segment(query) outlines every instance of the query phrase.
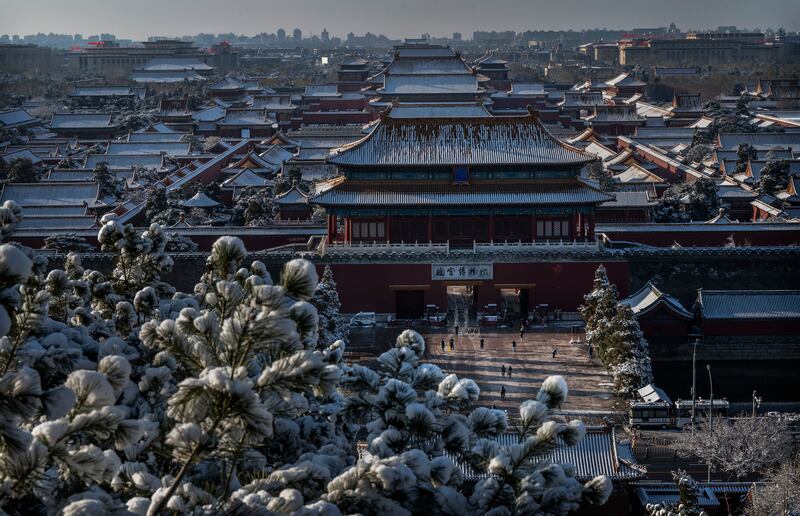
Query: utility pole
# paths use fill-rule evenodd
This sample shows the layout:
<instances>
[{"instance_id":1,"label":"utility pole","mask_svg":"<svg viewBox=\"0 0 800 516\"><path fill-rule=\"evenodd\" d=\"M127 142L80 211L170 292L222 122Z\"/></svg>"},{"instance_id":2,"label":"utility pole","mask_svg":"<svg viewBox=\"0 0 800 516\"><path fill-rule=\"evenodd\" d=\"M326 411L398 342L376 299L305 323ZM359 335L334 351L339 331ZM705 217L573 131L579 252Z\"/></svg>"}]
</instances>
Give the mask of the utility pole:
<instances>
[{"instance_id":1,"label":"utility pole","mask_svg":"<svg viewBox=\"0 0 800 516\"><path fill-rule=\"evenodd\" d=\"M711 365L707 363L706 367L708 372L710 387L710 398L709 421L709 432L713 435L713 416L714 404L713 387L713 383L711 371ZM711 482L711 461L708 462L707 482Z\"/></svg>"},{"instance_id":2,"label":"utility pole","mask_svg":"<svg viewBox=\"0 0 800 516\"><path fill-rule=\"evenodd\" d=\"M696 411L696 349L699 342L699 338L694 341L693 349L692 370L692 386L691 391L692 397L691 420L691 433L693 437L695 433Z\"/></svg>"}]
</instances>

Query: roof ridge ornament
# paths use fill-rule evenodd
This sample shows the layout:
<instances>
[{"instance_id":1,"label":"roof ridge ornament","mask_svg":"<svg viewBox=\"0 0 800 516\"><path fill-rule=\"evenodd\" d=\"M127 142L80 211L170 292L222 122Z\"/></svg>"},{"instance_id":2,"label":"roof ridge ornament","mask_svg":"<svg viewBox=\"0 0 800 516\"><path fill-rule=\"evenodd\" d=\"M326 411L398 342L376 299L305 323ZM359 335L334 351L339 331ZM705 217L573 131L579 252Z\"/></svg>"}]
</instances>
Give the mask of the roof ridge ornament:
<instances>
[{"instance_id":1,"label":"roof ridge ornament","mask_svg":"<svg viewBox=\"0 0 800 516\"><path fill-rule=\"evenodd\" d=\"M526 105L526 109L530 118L535 122L539 122L539 111L536 109L531 105Z\"/></svg>"}]
</instances>

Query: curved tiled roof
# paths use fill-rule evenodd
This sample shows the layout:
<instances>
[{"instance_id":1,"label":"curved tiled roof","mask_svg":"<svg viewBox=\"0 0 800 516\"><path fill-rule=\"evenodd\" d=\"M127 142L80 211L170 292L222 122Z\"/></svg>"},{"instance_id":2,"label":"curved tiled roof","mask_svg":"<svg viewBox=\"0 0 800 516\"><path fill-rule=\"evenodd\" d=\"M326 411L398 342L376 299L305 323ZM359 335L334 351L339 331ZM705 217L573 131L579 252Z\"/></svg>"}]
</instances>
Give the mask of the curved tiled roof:
<instances>
[{"instance_id":1,"label":"curved tiled roof","mask_svg":"<svg viewBox=\"0 0 800 516\"><path fill-rule=\"evenodd\" d=\"M619 302L630 306L636 316L645 314L655 309L659 306L664 306L681 317L687 319L691 319L692 315L678 300L662 292L651 283L649 281L644 287L629 297Z\"/></svg>"},{"instance_id":2,"label":"curved tiled roof","mask_svg":"<svg viewBox=\"0 0 800 516\"><path fill-rule=\"evenodd\" d=\"M800 319L800 291L794 290L736 290L726 291L701 289L698 294L697 304L700 308L704 319Z\"/></svg>"},{"instance_id":3,"label":"curved tiled roof","mask_svg":"<svg viewBox=\"0 0 800 516\"><path fill-rule=\"evenodd\" d=\"M345 182L338 186L324 192L313 198L312 202L325 206L394 206L398 207L417 206L517 206L597 204L613 199L610 195L576 183L568 184L532 184L430 185L392 184L374 187Z\"/></svg>"},{"instance_id":4,"label":"curved tiled roof","mask_svg":"<svg viewBox=\"0 0 800 516\"><path fill-rule=\"evenodd\" d=\"M592 162L595 158L556 139L541 124L535 114L523 117L416 119L395 120L385 117L364 139L341 148L327 161L339 165L370 166L429 166L526 164L533 165L580 165Z\"/></svg>"}]
</instances>

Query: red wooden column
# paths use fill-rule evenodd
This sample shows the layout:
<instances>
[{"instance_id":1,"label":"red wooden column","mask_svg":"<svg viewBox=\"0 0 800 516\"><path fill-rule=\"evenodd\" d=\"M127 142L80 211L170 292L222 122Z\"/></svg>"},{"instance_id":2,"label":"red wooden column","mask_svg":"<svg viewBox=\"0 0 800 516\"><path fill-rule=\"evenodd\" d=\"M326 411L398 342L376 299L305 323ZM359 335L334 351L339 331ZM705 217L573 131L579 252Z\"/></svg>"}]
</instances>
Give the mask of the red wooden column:
<instances>
[{"instance_id":1,"label":"red wooden column","mask_svg":"<svg viewBox=\"0 0 800 516\"><path fill-rule=\"evenodd\" d=\"M432 215L430 214L428 215L427 224L427 229L428 241L432 243Z\"/></svg>"},{"instance_id":2,"label":"red wooden column","mask_svg":"<svg viewBox=\"0 0 800 516\"><path fill-rule=\"evenodd\" d=\"M389 243L391 242L391 216L389 215L384 216L385 234L386 242Z\"/></svg>"},{"instance_id":3,"label":"red wooden column","mask_svg":"<svg viewBox=\"0 0 800 516\"><path fill-rule=\"evenodd\" d=\"M595 238L595 214L594 213L590 215L589 216L589 221L588 236L590 240L594 240Z\"/></svg>"},{"instance_id":4,"label":"red wooden column","mask_svg":"<svg viewBox=\"0 0 800 516\"><path fill-rule=\"evenodd\" d=\"M584 230L584 215L579 212L577 215L577 228L576 239L579 240L584 238L585 237Z\"/></svg>"},{"instance_id":5,"label":"red wooden column","mask_svg":"<svg viewBox=\"0 0 800 516\"><path fill-rule=\"evenodd\" d=\"M578 216L577 214L573 214L570 219L571 223L571 231L569 236L574 239L577 240L577 234Z\"/></svg>"},{"instance_id":6,"label":"red wooden column","mask_svg":"<svg viewBox=\"0 0 800 516\"><path fill-rule=\"evenodd\" d=\"M328 242L330 243L334 241L335 237L333 233L333 216L329 214L327 217L327 226Z\"/></svg>"},{"instance_id":7,"label":"red wooden column","mask_svg":"<svg viewBox=\"0 0 800 516\"><path fill-rule=\"evenodd\" d=\"M344 223L344 238L345 242L349 243L352 242L352 221L350 217L346 217Z\"/></svg>"}]
</instances>

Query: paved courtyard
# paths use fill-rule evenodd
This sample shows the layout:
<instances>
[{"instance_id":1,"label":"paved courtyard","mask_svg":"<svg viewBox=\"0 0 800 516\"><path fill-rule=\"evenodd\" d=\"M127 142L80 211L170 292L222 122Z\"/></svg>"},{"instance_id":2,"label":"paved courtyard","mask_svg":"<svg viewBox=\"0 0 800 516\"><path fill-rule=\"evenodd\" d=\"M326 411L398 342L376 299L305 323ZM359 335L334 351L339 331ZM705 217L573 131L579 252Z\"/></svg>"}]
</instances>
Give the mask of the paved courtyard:
<instances>
[{"instance_id":1,"label":"paved courtyard","mask_svg":"<svg viewBox=\"0 0 800 516\"><path fill-rule=\"evenodd\" d=\"M423 333L427 344L425 360L438 365L447 373L455 373L460 377L471 378L477 382L481 389L480 405L490 406L494 403L499 408L504 408L515 414L520 403L535 397L542 382L547 376L559 374L567 379L570 391L565 410L583 410L602 411L619 410L619 403L610 392L611 379L597 359L590 360L584 346L570 344L571 335L567 333L527 333L521 341L518 333L500 332L483 333L485 348L480 350L478 334L461 335L454 339L454 351L450 351L449 344L452 333L433 332ZM377 356L391 346L400 329L378 328L374 329L359 329L352 332L348 359L372 363ZM501 374L502 365L513 368L511 376ZM500 397L501 385L506 389L505 400ZM517 341L516 351L512 351L512 339ZM441 339L445 339L445 352L441 350ZM557 348L555 359L552 353Z\"/></svg>"}]
</instances>

